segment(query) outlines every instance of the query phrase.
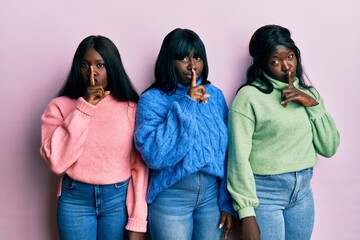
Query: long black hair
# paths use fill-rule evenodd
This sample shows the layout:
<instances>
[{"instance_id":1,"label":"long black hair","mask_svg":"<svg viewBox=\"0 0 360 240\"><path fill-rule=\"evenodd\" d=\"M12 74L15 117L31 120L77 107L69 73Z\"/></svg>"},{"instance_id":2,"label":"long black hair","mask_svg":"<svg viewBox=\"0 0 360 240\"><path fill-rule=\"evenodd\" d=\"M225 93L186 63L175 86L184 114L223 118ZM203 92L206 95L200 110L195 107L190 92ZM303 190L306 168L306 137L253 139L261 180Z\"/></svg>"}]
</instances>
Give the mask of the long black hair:
<instances>
[{"instance_id":1,"label":"long black hair","mask_svg":"<svg viewBox=\"0 0 360 240\"><path fill-rule=\"evenodd\" d=\"M307 88L312 87L306 83L304 79L304 75L303 68L301 61L301 53L300 51L291 37L291 33L288 29L278 25L265 25L256 30L252 36L249 45L249 53L253 60L252 64L247 70L247 82L242 86L248 85L252 85L256 87L261 91L265 93L271 93L273 90L273 86L269 80L264 76L264 73L267 73L267 64L270 57L275 50L277 46L281 45L289 49L293 50L297 59L297 63L296 76L298 77L300 86ZM258 79L265 85L260 87L252 84L253 82Z\"/></svg>"},{"instance_id":2,"label":"long black hair","mask_svg":"<svg viewBox=\"0 0 360 240\"><path fill-rule=\"evenodd\" d=\"M153 88L158 88L162 91L170 95L174 93L177 89L178 85L178 77L175 66L175 60L182 59L187 56L193 51L195 58L202 58L204 66L201 74L202 78L202 84L211 84L207 79L209 70L208 65L205 47L202 41L198 35L193 31L188 29L184 29L176 28L169 33L164 39L159 53L156 61L154 73L155 75L155 82L146 90Z\"/></svg>"},{"instance_id":3,"label":"long black hair","mask_svg":"<svg viewBox=\"0 0 360 240\"><path fill-rule=\"evenodd\" d=\"M135 90L123 66L119 51L113 42L109 39L103 36L95 36L91 35L82 40L77 49L74 55L71 68L64 85L59 91L58 96L67 96L71 98L76 99L84 95L87 87L82 79L80 69L81 62L84 55L88 49L93 48L100 54L104 61L107 73L108 86L105 89L110 91L112 96L119 101L128 101L137 102L139 98L138 94Z\"/></svg>"}]
</instances>

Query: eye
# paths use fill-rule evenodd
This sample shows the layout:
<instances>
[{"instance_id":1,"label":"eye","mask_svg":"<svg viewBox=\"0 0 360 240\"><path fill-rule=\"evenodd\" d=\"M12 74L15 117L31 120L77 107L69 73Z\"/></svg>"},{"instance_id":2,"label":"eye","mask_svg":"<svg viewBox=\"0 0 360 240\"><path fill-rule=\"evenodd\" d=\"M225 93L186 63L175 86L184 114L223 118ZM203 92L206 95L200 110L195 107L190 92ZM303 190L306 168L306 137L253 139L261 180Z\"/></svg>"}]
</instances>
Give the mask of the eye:
<instances>
[{"instance_id":1,"label":"eye","mask_svg":"<svg viewBox=\"0 0 360 240\"><path fill-rule=\"evenodd\" d=\"M290 54L288 57L289 61L290 60L294 58L294 54Z\"/></svg>"},{"instance_id":2,"label":"eye","mask_svg":"<svg viewBox=\"0 0 360 240\"><path fill-rule=\"evenodd\" d=\"M199 57L197 57L193 59L197 62L199 62L203 60Z\"/></svg>"},{"instance_id":3,"label":"eye","mask_svg":"<svg viewBox=\"0 0 360 240\"><path fill-rule=\"evenodd\" d=\"M86 62L82 62L80 65L81 68L88 68L89 66Z\"/></svg>"},{"instance_id":4,"label":"eye","mask_svg":"<svg viewBox=\"0 0 360 240\"><path fill-rule=\"evenodd\" d=\"M95 66L97 66L97 68L104 68L105 66L105 64L103 63L99 63Z\"/></svg>"},{"instance_id":5,"label":"eye","mask_svg":"<svg viewBox=\"0 0 360 240\"><path fill-rule=\"evenodd\" d=\"M271 65L275 65L274 66L279 64L279 60L273 60L272 62L271 60Z\"/></svg>"},{"instance_id":6,"label":"eye","mask_svg":"<svg viewBox=\"0 0 360 240\"><path fill-rule=\"evenodd\" d=\"M188 62L189 61L189 57L182 57L184 58L180 59L180 61L184 62Z\"/></svg>"}]
</instances>

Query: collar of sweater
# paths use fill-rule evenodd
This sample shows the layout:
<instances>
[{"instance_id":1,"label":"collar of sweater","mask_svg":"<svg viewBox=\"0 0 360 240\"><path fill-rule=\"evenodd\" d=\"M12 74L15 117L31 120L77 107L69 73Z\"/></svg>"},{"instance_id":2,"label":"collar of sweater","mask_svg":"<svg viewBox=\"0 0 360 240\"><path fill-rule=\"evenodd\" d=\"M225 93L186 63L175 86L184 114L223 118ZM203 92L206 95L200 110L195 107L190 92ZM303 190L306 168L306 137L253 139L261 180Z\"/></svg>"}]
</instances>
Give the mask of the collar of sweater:
<instances>
[{"instance_id":1,"label":"collar of sweater","mask_svg":"<svg viewBox=\"0 0 360 240\"><path fill-rule=\"evenodd\" d=\"M273 78L272 78L265 73L264 74L264 75L272 84L274 88L274 89L283 90L287 88L288 88L288 83L287 83L277 80ZM293 79L293 83L295 88L298 88L299 86L299 79L295 76Z\"/></svg>"},{"instance_id":2,"label":"collar of sweater","mask_svg":"<svg viewBox=\"0 0 360 240\"><path fill-rule=\"evenodd\" d=\"M102 105L114 102L115 101L117 100L115 99L111 94L107 96L98 103L97 105Z\"/></svg>"},{"instance_id":3,"label":"collar of sweater","mask_svg":"<svg viewBox=\"0 0 360 240\"><path fill-rule=\"evenodd\" d=\"M185 85L178 83L178 88L176 92L187 94L187 93L191 86L189 85ZM198 77L200 78L196 81L196 86L200 85L202 81L202 77Z\"/></svg>"}]
</instances>

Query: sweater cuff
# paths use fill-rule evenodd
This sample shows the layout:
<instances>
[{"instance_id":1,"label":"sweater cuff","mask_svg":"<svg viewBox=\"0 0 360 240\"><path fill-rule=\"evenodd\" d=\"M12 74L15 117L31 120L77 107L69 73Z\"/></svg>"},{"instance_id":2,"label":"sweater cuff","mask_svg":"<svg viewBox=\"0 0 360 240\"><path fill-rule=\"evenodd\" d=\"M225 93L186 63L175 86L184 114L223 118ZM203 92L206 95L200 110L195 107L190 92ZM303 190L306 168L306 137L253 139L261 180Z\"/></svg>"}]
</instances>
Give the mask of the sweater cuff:
<instances>
[{"instance_id":1,"label":"sweater cuff","mask_svg":"<svg viewBox=\"0 0 360 240\"><path fill-rule=\"evenodd\" d=\"M187 94L185 97L184 95L183 102L181 104L181 108L187 112L191 112L195 111L196 107L198 103L198 101L194 100L190 97Z\"/></svg>"},{"instance_id":2,"label":"sweater cuff","mask_svg":"<svg viewBox=\"0 0 360 240\"><path fill-rule=\"evenodd\" d=\"M228 213L234 217L237 217L237 213L233 210L232 206L228 204L226 204L221 207L221 211L224 212Z\"/></svg>"},{"instance_id":3,"label":"sweater cuff","mask_svg":"<svg viewBox=\"0 0 360 240\"><path fill-rule=\"evenodd\" d=\"M314 119L322 117L325 113L325 109L323 104L319 103L318 105L310 107L307 107L305 108L308 115L310 119Z\"/></svg>"},{"instance_id":4,"label":"sweater cuff","mask_svg":"<svg viewBox=\"0 0 360 240\"><path fill-rule=\"evenodd\" d=\"M87 115L92 116L94 114L96 107L96 106L89 103L84 99L81 97L80 97L76 105L76 108L80 111Z\"/></svg>"},{"instance_id":5,"label":"sweater cuff","mask_svg":"<svg viewBox=\"0 0 360 240\"><path fill-rule=\"evenodd\" d=\"M125 228L126 230L134 232L141 232L145 233L147 230L147 221L143 221L130 218L129 217L128 222Z\"/></svg>"},{"instance_id":6,"label":"sweater cuff","mask_svg":"<svg viewBox=\"0 0 360 240\"><path fill-rule=\"evenodd\" d=\"M240 219L251 216L256 216L255 212L253 207L245 207L247 208L243 208L238 210L239 218Z\"/></svg>"}]
</instances>

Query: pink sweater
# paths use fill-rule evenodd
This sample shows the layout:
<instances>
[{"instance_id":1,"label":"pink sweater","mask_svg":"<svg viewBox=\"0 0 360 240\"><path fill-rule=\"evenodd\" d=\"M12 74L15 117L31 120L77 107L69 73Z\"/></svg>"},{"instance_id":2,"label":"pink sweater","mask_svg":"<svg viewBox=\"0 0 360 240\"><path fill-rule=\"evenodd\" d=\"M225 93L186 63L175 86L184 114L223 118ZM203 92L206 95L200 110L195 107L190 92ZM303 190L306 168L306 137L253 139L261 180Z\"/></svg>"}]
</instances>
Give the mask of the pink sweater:
<instances>
[{"instance_id":1,"label":"pink sweater","mask_svg":"<svg viewBox=\"0 0 360 240\"><path fill-rule=\"evenodd\" d=\"M59 175L68 174L72 179L91 184L112 184L130 179L126 203L129 217L126 229L135 232L146 232L147 216L146 194L148 183L148 169L135 148L133 142L136 107L136 103L121 102L117 101L110 95L95 106L88 103L82 98L76 100L65 97L59 97L52 100L46 108L42 116L42 130L40 154L47 163L52 171ZM58 193L60 197L61 191L61 185Z\"/></svg>"}]
</instances>

